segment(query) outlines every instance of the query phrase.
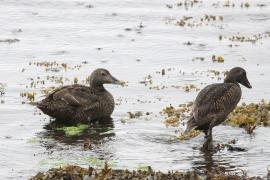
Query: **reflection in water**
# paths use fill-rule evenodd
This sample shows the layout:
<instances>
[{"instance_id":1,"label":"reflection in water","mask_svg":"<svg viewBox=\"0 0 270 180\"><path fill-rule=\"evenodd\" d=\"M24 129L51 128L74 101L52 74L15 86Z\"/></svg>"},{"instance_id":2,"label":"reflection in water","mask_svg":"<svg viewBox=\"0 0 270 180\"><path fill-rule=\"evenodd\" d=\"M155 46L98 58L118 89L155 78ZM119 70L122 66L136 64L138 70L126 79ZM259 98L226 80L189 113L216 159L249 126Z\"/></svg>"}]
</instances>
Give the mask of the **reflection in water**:
<instances>
[{"instance_id":1,"label":"reflection in water","mask_svg":"<svg viewBox=\"0 0 270 180\"><path fill-rule=\"evenodd\" d=\"M219 171L225 172L229 172L235 170L236 167L232 165L230 165L230 163L225 161L222 157L222 155L219 156L220 151L216 151L214 150L215 148L211 142L211 145L213 150L212 151L208 150L206 150L204 146L207 144L205 143L201 149L201 152L199 157L196 157L194 158L198 160L193 161L193 169L197 172L203 174L205 173L203 172L221 172Z\"/></svg>"},{"instance_id":2,"label":"reflection in water","mask_svg":"<svg viewBox=\"0 0 270 180\"><path fill-rule=\"evenodd\" d=\"M53 139L59 142L71 145L75 145L80 142L83 143L87 142L89 144L98 145L110 140L114 135L115 137L115 133L113 132L114 126L112 118L106 118L108 119L104 119L90 123L88 128L85 129L81 132L75 135L69 136L71 135L66 135L64 131L60 128L71 126L74 126L74 124L67 124L62 122L56 121L52 121L46 125L45 124L44 129L47 131L42 135L44 139L45 138Z\"/></svg>"}]
</instances>

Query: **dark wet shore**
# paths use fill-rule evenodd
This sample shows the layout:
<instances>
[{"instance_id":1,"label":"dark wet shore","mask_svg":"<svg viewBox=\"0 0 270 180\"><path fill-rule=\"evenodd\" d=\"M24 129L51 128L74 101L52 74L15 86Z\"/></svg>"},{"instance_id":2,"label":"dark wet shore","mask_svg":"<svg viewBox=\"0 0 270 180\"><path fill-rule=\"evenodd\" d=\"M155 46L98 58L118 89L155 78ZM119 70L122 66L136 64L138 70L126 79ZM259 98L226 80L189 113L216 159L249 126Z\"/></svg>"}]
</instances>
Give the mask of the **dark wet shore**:
<instances>
[{"instance_id":1,"label":"dark wet shore","mask_svg":"<svg viewBox=\"0 0 270 180\"><path fill-rule=\"evenodd\" d=\"M225 173L222 169L218 169L214 172L209 172L205 171L204 173L198 173L194 171L181 172L177 171L169 171L166 173L158 171L154 171L149 165L146 170L128 171L130 170L114 170L110 168L105 164L104 169L95 169L91 167L87 168L84 168L77 166L70 165L62 168L53 168L43 173L40 172L29 180L57 180L61 179L66 180L109 180L113 179L122 180L200 180L204 179L209 180L262 180L270 178L270 171L264 176L248 176L246 172L243 171L239 173Z\"/></svg>"}]
</instances>

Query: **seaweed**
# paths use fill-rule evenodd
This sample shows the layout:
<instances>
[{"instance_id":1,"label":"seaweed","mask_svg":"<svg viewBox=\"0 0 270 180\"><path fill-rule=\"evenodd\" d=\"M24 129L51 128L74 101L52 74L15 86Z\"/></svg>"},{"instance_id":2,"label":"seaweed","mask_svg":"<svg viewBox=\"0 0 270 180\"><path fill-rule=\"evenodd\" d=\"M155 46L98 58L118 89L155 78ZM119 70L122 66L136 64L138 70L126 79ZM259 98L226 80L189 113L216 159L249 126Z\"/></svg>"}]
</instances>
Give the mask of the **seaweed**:
<instances>
[{"instance_id":1,"label":"seaweed","mask_svg":"<svg viewBox=\"0 0 270 180\"><path fill-rule=\"evenodd\" d=\"M254 103L246 104L244 103L240 106L236 107L234 111L229 115L228 119L225 123L225 124L230 125L236 127L244 128L248 134L252 134L257 126L269 126L270 124L270 102L266 102L265 100L262 100L258 103Z\"/></svg>"},{"instance_id":2,"label":"seaweed","mask_svg":"<svg viewBox=\"0 0 270 180\"><path fill-rule=\"evenodd\" d=\"M59 128L56 130L63 130L67 136L74 136L79 135L85 130L89 128L89 125L85 124L79 124L76 126L68 126Z\"/></svg>"},{"instance_id":3,"label":"seaweed","mask_svg":"<svg viewBox=\"0 0 270 180\"><path fill-rule=\"evenodd\" d=\"M239 173L235 172L225 173L223 169L217 168L215 171L211 172L206 171L202 174L195 171L180 172L178 171L169 171L166 173L159 171L155 171L149 166L141 170L136 170L130 171L126 169L121 169L115 170L109 167L108 163L106 161L103 169L96 169L92 167L86 168L74 165L70 165L63 167L57 168L53 168L44 173L40 172L34 176L29 179L32 180L56 180L60 179L71 180L82 180L89 179L102 180L117 179L121 180L128 179L152 179L161 180L165 179L194 180L206 179L223 180L260 180L264 179L269 178L269 171L267 177L249 177L245 171Z\"/></svg>"},{"instance_id":4,"label":"seaweed","mask_svg":"<svg viewBox=\"0 0 270 180\"><path fill-rule=\"evenodd\" d=\"M193 103L189 102L191 103L183 104L181 104L177 107L170 105L162 110L162 113L166 116L164 122L167 127L171 126L175 127L179 125L180 121L180 119L184 119L188 117L188 115L187 115L191 110Z\"/></svg>"}]
</instances>

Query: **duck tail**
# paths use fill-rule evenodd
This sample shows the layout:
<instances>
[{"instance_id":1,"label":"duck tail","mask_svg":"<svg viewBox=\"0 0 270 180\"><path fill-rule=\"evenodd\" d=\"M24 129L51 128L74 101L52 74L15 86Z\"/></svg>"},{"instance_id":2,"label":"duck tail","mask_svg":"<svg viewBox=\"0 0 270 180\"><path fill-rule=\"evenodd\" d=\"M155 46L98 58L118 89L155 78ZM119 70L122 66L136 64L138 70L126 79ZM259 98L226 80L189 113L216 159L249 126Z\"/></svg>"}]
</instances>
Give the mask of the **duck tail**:
<instances>
[{"instance_id":1,"label":"duck tail","mask_svg":"<svg viewBox=\"0 0 270 180\"><path fill-rule=\"evenodd\" d=\"M39 101L37 102L29 102L28 104L35 106L39 109L43 111L48 109L48 104L43 101Z\"/></svg>"},{"instance_id":2,"label":"duck tail","mask_svg":"<svg viewBox=\"0 0 270 180\"><path fill-rule=\"evenodd\" d=\"M187 123L187 125L186 129L184 133L186 134L187 133L196 127L197 127L196 122L194 116L191 116Z\"/></svg>"},{"instance_id":3,"label":"duck tail","mask_svg":"<svg viewBox=\"0 0 270 180\"><path fill-rule=\"evenodd\" d=\"M43 101L38 101L40 102L31 102L27 103L29 104L36 107L42 111L44 113L48 112L49 109L48 108L47 104L42 102Z\"/></svg>"},{"instance_id":4,"label":"duck tail","mask_svg":"<svg viewBox=\"0 0 270 180\"><path fill-rule=\"evenodd\" d=\"M44 105L48 103L46 103L42 100L40 101L32 102L28 102L27 104L39 107L40 106L46 106Z\"/></svg>"}]
</instances>

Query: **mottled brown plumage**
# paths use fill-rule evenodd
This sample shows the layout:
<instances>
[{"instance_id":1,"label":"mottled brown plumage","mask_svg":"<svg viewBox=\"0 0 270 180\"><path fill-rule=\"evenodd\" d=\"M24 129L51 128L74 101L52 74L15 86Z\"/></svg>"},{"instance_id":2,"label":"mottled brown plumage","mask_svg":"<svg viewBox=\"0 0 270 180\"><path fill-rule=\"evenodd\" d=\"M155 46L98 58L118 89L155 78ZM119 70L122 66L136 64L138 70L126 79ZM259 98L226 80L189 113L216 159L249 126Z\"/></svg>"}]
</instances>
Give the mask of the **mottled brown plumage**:
<instances>
[{"instance_id":1,"label":"mottled brown plumage","mask_svg":"<svg viewBox=\"0 0 270 180\"><path fill-rule=\"evenodd\" d=\"M97 69L91 74L90 79L90 86L78 85L71 85L62 87L55 90L44 99L37 103L37 107L41 110L46 114L56 119L64 121L81 122L93 120L110 117L114 109L114 99L110 92L109 92L104 88L103 84L120 84L120 82L116 79L105 69Z\"/></svg>"},{"instance_id":2,"label":"mottled brown plumage","mask_svg":"<svg viewBox=\"0 0 270 180\"><path fill-rule=\"evenodd\" d=\"M246 76L246 72L243 68L237 67L230 70L223 83L212 84L207 86L200 91L194 103L191 119L188 121L186 131L184 132L188 132L194 128L202 131L207 135L208 140L212 140L212 127L216 126L225 121L230 112L235 108L240 100L242 94L241 89L239 83L249 88L252 88Z\"/></svg>"}]
</instances>

